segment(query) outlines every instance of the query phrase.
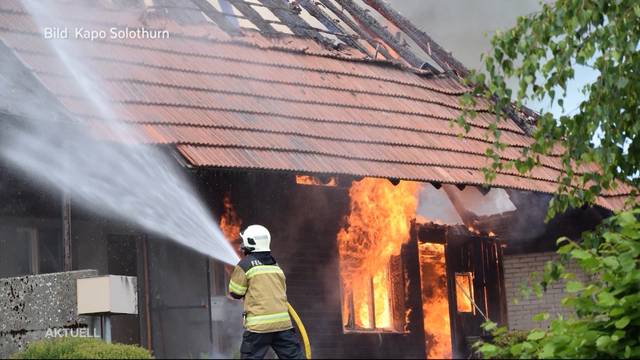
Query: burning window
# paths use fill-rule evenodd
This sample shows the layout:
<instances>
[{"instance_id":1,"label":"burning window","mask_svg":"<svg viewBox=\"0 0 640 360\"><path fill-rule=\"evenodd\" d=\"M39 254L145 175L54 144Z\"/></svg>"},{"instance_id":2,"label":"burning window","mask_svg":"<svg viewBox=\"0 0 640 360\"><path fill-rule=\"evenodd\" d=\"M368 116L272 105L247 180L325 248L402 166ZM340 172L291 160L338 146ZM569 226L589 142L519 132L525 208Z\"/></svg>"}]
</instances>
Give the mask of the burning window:
<instances>
[{"instance_id":1,"label":"burning window","mask_svg":"<svg viewBox=\"0 0 640 360\"><path fill-rule=\"evenodd\" d=\"M402 298L404 298L401 263L398 256L389 266L370 276L361 276L351 281L349 288L343 283L343 326L346 331L402 331L404 311Z\"/></svg>"},{"instance_id":2,"label":"burning window","mask_svg":"<svg viewBox=\"0 0 640 360\"><path fill-rule=\"evenodd\" d=\"M296 175L296 184L301 185L312 185L319 186L336 187L338 183L336 177L332 176L318 177L314 176L302 175Z\"/></svg>"},{"instance_id":3,"label":"burning window","mask_svg":"<svg viewBox=\"0 0 640 360\"><path fill-rule=\"evenodd\" d=\"M455 274L456 288L456 295L457 311L464 313L474 313L473 301L474 297L473 286L473 273L469 272Z\"/></svg>"},{"instance_id":4,"label":"burning window","mask_svg":"<svg viewBox=\"0 0 640 360\"><path fill-rule=\"evenodd\" d=\"M411 222L415 215L419 185L411 182L401 182L395 185L385 179L366 178L361 181L352 183L349 193L351 203L347 224L337 235L340 258L340 269L342 284L342 308L344 331L402 331L405 313L404 304L404 279L400 257L401 246L409 239Z\"/></svg>"},{"instance_id":5,"label":"burning window","mask_svg":"<svg viewBox=\"0 0 640 360\"><path fill-rule=\"evenodd\" d=\"M428 351L427 355L427 359L451 358L452 354L451 331L447 282L446 262L445 255L445 245L437 243L419 243L419 253L422 288L423 320L425 335L426 347Z\"/></svg>"}]
</instances>

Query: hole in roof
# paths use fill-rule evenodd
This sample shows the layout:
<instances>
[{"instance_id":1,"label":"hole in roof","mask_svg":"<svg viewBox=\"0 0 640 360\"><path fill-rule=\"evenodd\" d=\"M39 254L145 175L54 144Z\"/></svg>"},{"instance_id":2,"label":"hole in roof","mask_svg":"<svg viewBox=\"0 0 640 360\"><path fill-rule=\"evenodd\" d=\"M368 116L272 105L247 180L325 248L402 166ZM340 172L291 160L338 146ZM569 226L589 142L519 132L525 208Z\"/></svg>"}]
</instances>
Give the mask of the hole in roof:
<instances>
[{"instance_id":1,"label":"hole in roof","mask_svg":"<svg viewBox=\"0 0 640 360\"><path fill-rule=\"evenodd\" d=\"M265 20L270 21L280 22L279 18L272 12L267 8L261 5L250 5L261 17L261 18Z\"/></svg>"},{"instance_id":2,"label":"hole in roof","mask_svg":"<svg viewBox=\"0 0 640 360\"><path fill-rule=\"evenodd\" d=\"M360 44L361 48L366 49L369 56L378 58L379 59L386 59L380 52L376 51L376 43L370 44L365 38L361 38L356 30L348 24L349 21L357 27L358 21L347 11L340 11L340 15L346 18L347 22L343 21L337 14L328 7L320 4L319 8L342 29L345 34L354 38L356 42ZM332 4L335 9L342 9L342 5L338 4L335 0L327 0Z\"/></svg>"},{"instance_id":3,"label":"hole in roof","mask_svg":"<svg viewBox=\"0 0 640 360\"><path fill-rule=\"evenodd\" d=\"M371 44L359 36L357 32L328 7L323 4L317 4L317 8L324 13L326 17L336 24L336 25L344 35L352 38L355 42L359 44L360 48L365 50L368 55L372 57L376 54L375 46ZM329 34L325 35L331 39L337 38L340 43L346 44L344 37L337 36ZM356 23L347 11L340 13ZM341 6L333 2L333 3L339 10ZM382 55L378 55L380 59Z\"/></svg>"},{"instance_id":4,"label":"hole in roof","mask_svg":"<svg viewBox=\"0 0 640 360\"><path fill-rule=\"evenodd\" d=\"M301 10L300 16L310 27L321 30L328 31L329 31L320 21L308 12L305 8L301 8L302 12Z\"/></svg>"},{"instance_id":5,"label":"hole in roof","mask_svg":"<svg viewBox=\"0 0 640 360\"><path fill-rule=\"evenodd\" d=\"M293 34L289 27L281 23L276 23L272 24L272 26L276 31L288 34Z\"/></svg>"},{"instance_id":6,"label":"hole in roof","mask_svg":"<svg viewBox=\"0 0 640 360\"><path fill-rule=\"evenodd\" d=\"M247 17L227 0L208 0L217 10L221 12L230 23L241 28L249 29L258 30L258 27L246 18Z\"/></svg>"},{"instance_id":7,"label":"hole in roof","mask_svg":"<svg viewBox=\"0 0 640 360\"><path fill-rule=\"evenodd\" d=\"M239 8L235 6L236 2L240 1L251 7L262 19L269 23L275 31L291 35L294 34L291 27L292 25L282 21L273 11L269 4L265 4L259 0L208 0L217 11L221 12L230 23L236 26L249 29L260 30ZM313 29L317 30L319 34L329 42L336 44L340 43L345 45L345 41L339 34L335 34L317 18L307 11L305 8L301 7L300 12L297 16L302 19L305 25L301 27L311 30ZM317 7L318 11L322 12L330 19L336 19L336 15L327 9L317 4L311 4ZM354 36L353 30L347 27L344 31L344 35L349 36ZM281 9L286 9L283 5Z\"/></svg>"},{"instance_id":8,"label":"hole in roof","mask_svg":"<svg viewBox=\"0 0 640 360\"><path fill-rule=\"evenodd\" d=\"M238 19L238 21L240 25L241 28L256 30L260 31L259 30L259 28L250 21L247 19Z\"/></svg>"},{"instance_id":9,"label":"hole in roof","mask_svg":"<svg viewBox=\"0 0 640 360\"><path fill-rule=\"evenodd\" d=\"M399 41L399 43L406 47L420 59L424 61L423 68L429 68L429 66L437 71L444 71L433 59L430 55L419 46L405 33L378 12L374 10L366 12L383 26L390 33ZM365 9L370 9L370 7L360 0L354 0L361 7Z\"/></svg>"},{"instance_id":10,"label":"hole in roof","mask_svg":"<svg viewBox=\"0 0 640 360\"><path fill-rule=\"evenodd\" d=\"M333 34L328 34L324 33L323 35L321 32L321 35L335 44L338 43L345 45L347 44L337 36Z\"/></svg>"},{"instance_id":11,"label":"hole in roof","mask_svg":"<svg viewBox=\"0 0 640 360\"><path fill-rule=\"evenodd\" d=\"M244 0L243 2L250 6L251 8L255 10L262 19L270 23L270 24L275 31L288 34L293 34L290 28L279 19L271 10L268 6L257 0ZM217 0L220 1L225 1L223 0ZM246 17L244 18L249 21ZM254 26L253 28L258 28Z\"/></svg>"},{"instance_id":12,"label":"hole in roof","mask_svg":"<svg viewBox=\"0 0 640 360\"><path fill-rule=\"evenodd\" d=\"M224 0L208 0L208 1L217 11L222 12L223 12L222 7L220 3L220 1L224 1L227 2Z\"/></svg>"}]
</instances>

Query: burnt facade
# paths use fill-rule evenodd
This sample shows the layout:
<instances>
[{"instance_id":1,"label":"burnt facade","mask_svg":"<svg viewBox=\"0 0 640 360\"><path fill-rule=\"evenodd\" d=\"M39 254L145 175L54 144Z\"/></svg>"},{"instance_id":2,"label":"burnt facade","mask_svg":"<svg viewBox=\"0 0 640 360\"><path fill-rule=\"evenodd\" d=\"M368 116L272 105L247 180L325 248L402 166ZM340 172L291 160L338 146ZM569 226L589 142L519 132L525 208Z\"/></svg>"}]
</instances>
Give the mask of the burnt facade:
<instances>
[{"instance_id":1,"label":"burnt facade","mask_svg":"<svg viewBox=\"0 0 640 360\"><path fill-rule=\"evenodd\" d=\"M343 293L337 235L344 226L349 210L349 186L354 179L350 177L338 177L338 186L301 185L296 182L296 174L210 170L200 169L186 172L214 214L225 214L224 199L229 198L243 227L256 222L267 226L273 234L273 252L286 273L289 300L299 313L309 331L314 356L334 358L424 358L448 331L451 341L439 347L450 348L448 356L469 356L469 343L484 335L479 325L487 319L506 325L506 291L504 287L503 250L509 248L510 240L467 229L463 224L454 226L412 222L410 236L403 243L398 258L400 265L389 276L393 285L389 297L401 310L401 327L391 330L373 328L369 330L348 329L344 320ZM189 356L232 356L237 352L241 331L241 305L226 298L228 269L225 265L125 224L113 222L74 206L72 200L71 225L73 257L73 270L94 269L103 274L138 276L139 314L113 317L114 341L138 344L151 348L158 357ZM8 200L1 219L4 227L33 229L41 245L57 249L54 253L17 250L24 245L24 239L5 232L2 238L3 270L0 277L62 271L64 252L62 244L62 206L49 209L50 221L58 227L43 226L42 212L48 208L34 199L51 193L25 182L19 192L3 190L2 195ZM447 327L431 316L443 308L428 299L435 292L442 292L448 319ZM426 245L439 246L440 260L429 257L420 247ZM57 267L24 268L34 258L40 262L58 263ZM445 266L441 272L431 268L438 260ZM20 216L26 217L22 222L14 220ZM9 254L13 262L4 261Z\"/></svg>"}]
</instances>

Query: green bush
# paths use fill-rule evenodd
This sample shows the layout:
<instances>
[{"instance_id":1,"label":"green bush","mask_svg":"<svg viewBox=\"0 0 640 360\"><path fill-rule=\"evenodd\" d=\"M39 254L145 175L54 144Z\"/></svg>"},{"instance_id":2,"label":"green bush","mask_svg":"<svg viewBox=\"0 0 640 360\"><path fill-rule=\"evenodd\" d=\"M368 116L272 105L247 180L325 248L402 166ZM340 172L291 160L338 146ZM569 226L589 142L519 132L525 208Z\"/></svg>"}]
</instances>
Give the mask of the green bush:
<instances>
[{"instance_id":1,"label":"green bush","mask_svg":"<svg viewBox=\"0 0 640 360\"><path fill-rule=\"evenodd\" d=\"M582 242L578 243L565 238L560 239L558 252L562 261L558 263L550 262L545 268L541 283L536 287L543 288L560 280L565 280L565 298L561 301L576 314L568 318L551 318L550 314L543 313L533 316L534 321L550 320L548 328L530 330L525 337L513 337L507 342L498 341L508 332L505 328L489 322L482 326L493 335L493 342L479 342L475 348L486 358L640 358L640 206L632 211L622 212L605 220L596 231L583 234ZM574 261L590 281L585 283L576 280L574 275L564 268L568 261Z\"/></svg>"},{"instance_id":2,"label":"green bush","mask_svg":"<svg viewBox=\"0 0 640 360\"><path fill-rule=\"evenodd\" d=\"M498 328L495 323L488 322L482 325L482 327L490 332L491 336L487 338L481 339L471 345L475 353L473 358L487 358L488 353L485 349L489 348L492 350L490 358L495 359L509 359L514 358L510 351L511 347L526 341L529 333L529 331L521 330L509 330L505 327Z\"/></svg>"},{"instance_id":3,"label":"green bush","mask_svg":"<svg viewBox=\"0 0 640 360\"><path fill-rule=\"evenodd\" d=\"M503 347L509 347L515 344L520 343L526 340L529 333L528 331L520 330L512 330L499 335L493 339L493 343L498 346Z\"/></svg>"},{"instance_id":4,"label":"green bush","mask_svg":"<svg viewBox=\"0 0 640 360\"><path fill-rule=\"evenodd\" d=\"M29 344L24 351L14 354L11 358L20 359L111 359L115 358L124 359L151 359L152 357L148 350L133 345L113 344L109 344L99 339L91 338L64 337L60 338L39 341Z\"/></svg>"}]
</instances>

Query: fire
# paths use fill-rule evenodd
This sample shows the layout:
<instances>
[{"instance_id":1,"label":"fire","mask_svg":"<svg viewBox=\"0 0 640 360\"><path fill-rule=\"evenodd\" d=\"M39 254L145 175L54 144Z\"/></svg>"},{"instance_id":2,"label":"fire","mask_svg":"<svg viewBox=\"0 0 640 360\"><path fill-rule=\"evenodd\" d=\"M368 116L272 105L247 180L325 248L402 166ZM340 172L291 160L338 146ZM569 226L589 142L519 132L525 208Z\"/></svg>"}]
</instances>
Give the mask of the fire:
<instances>
[{"instance_id":1,"label":"fire","mask_svg":"<svg viewBox=\"0 0 640 360\"><path fill-rule=\"evenodd\" d=\"M223 213L221 217L219 222L219 226L221 230L227 239L232 242L238 238L241 230L242 221L237 214L231 201L230 193L226 193L223 200ZM237 252L237 246L233 246L235 247Z\"/></svg>"},{"instance_id":2,"label":"fire","mask_svg":"<svg viewBox=\"0 0 640 360\"><path fill-rule=\"evenodd\" d=\"M337 181L336 177L330 177L325 180L321 179L317 177L305 175L296 175L296 184L303 185L307 185L326 186L333 187L337 186Z\"/></svg>"},{"instance_id":3,"label":"fire","mask_svg":"<svg viewBox=\"0 0 640 360\"><path fill-rule=\"evenodd\" d=\"M340 257L340 265L343 293L343 319L345 325L351 323L356 329L385 329L394 330L394 316L391 306L391 293L389 275L389 265L391 257L400 255L401 247L410 237L410 221L415 218L417 205L417 195L420 185L412 182L401 182L395 186L385 179L366 178L358 182L353 182L349 192L351 202L347 225L340 230L337 237Z\"/></svg>"},{"instance_id":4,"label":"fire","mask_svg":"<svg viewBox=\"0 0 640 360\"><path fill-rule=\"evenodd\" d=\"M455 275L456 289L457 312L473 312L473 305L472 301L473 297L473 273L458 273Z\"/></svg>"},{"instance_id":5,"label":"fire","mask_svg":"<svg viewBox=\"0 0 640 360\"><path fill-rule=\"evenodd\" d=\"M428 353L426 358L451 358L452 354L451 334L448 297L445 258L445 248L443 244L425 243L419 244L419 253L422 284L422 297L426 346Z\"/></svg>"}]
</instances>

